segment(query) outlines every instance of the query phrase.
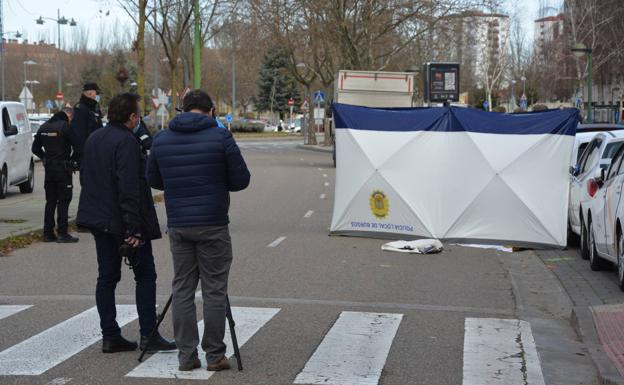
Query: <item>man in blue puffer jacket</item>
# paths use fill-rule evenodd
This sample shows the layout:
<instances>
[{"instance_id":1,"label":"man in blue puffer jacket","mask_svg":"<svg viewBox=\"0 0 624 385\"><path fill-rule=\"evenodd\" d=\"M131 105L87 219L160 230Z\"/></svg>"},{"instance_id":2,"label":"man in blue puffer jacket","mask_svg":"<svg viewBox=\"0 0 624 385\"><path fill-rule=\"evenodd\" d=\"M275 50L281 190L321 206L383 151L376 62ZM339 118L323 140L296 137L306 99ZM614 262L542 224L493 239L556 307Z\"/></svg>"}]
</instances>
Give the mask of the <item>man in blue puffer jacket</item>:
<instances>
[{"instance_id":1,"label":"man in blue puffer jacket","mask_svg":"<svg viewBox=\"0 0 624 385\"><path fill-rule=\"evenodd\" d=\"M228 275L232 259L232 249L228 226L229 192L243 190L250 184L250 174L238 147L229 131L218 127L214 117L215 109L211 98L204 92L197 90L189 92L183 99L183 112L171 121L168 129L163 131L154 138L147 168L148 181L153 188L164 190L169 232L174 268L172 311L175 340L179 349L179 370L188 371L201 366L197 350L199 342L195 305L195 290L200 279L202 288L204 329L201 345L206 354L207 369L213 371L229 369L229 360L225 357L226 347L224 342Z\"/></svg>"}]
</instances>

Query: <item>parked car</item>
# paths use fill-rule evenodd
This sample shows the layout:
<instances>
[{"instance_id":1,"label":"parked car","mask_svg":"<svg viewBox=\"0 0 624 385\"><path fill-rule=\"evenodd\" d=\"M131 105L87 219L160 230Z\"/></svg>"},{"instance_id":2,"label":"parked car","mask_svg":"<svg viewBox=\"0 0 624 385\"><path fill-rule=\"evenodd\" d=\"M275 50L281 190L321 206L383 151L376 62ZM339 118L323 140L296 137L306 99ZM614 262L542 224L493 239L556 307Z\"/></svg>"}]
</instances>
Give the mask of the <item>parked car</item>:
<instances>
[{"instance_id":1,"label":"parked car","mask_svg":"<svg viewBox=\"0 0 624 385\"><path fill-rule=\"evenodd\" d=\"M596 194L596 198L588 205L588 214L589 254L590 266L592 270L600 270L612 264L616 264L618 272L618 285L623 292L624 290L624 235L623 231L624 217L624 198L622 191L624 180L624 146L620 146L614 157L608 170L602 171L600 176L595 177L595 182L600 188ZM624 139L618 139L619 142L624 142Z\"/></svg>"},{"instance_id":2,"label":"parked car","mask_svg":"<svg viewBox=\"0 0 624 385\"><path fill-rule=\"evenodd\" d=\"M31 193L34 188L34 162L31 149L33 139L25 107L23 104L15 102L0 102L1 120L2 129L0 133L0 199L6 198L8 187L14 185L18 186L22 193Z\"/></svg>"},{"instance_id":3,"label":"parked car","mask_svg":"<svg viewBox=\"0 0 624 385\"><path fill-rule=\"evenodd\" d=\"M624 124L596 123L591 124L579 124L576 131L578 135L578 133L611 131L624 130Z\"/></svg>"},{"instance_id":4,"label":"parked car","mask_svg":"<svg viewBox=\"0 0 624 385\"><path fill-rule=\"evenodd\" d=\"M597 189L594 180L600 174L602 169L607 169L611 163L611 159L622 143L614 140L617 138L624 138L624 131L617 131L613 132L605 132L597 133L584 150L577 165L571 168L568 216L568 221L571 232L576 235L580 236L581 246L581 256L586 259L589 258L589 254L587 232L587 212L588 202L594 199Z\"/></svg>"}]
</instances>

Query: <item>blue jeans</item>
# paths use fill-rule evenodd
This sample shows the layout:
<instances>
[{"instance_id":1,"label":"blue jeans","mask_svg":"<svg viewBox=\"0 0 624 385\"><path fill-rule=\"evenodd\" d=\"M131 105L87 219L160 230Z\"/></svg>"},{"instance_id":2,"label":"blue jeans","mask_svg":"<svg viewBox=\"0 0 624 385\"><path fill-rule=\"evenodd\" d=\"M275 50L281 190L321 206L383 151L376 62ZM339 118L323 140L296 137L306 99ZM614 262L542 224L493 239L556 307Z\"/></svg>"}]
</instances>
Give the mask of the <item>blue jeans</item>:
<instances>
[{"instance_id":1,"label":"blue jeans","mask_svg":"<svg viewBox=\"0 0 624 385\"><path fill-rule=\"evenodd\" d=\"M96 302L102 331L103 339L113 339L121 335L121 331L116 319L115 294L116 285L121 279L122 258L118 250L122 242L121 237L101 232L93 232L96 245L98 268L98 275L96 289ZM147 241L138 250L139 265L132 269L136 283L135 293L137 310L139 318L140 332L142 336L149 336L156 324L156 274L151 242Z\"/></svg>"}]
</instances>

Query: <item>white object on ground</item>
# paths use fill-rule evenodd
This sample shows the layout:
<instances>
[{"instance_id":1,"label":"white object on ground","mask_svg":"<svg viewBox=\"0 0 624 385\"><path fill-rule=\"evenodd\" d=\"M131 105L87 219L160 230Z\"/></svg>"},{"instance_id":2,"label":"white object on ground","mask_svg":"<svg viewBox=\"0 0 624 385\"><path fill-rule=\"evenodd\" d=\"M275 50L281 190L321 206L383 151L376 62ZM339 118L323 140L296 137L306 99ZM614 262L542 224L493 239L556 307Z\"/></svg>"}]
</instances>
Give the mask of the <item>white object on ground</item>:
<instances>
[{"instance_id":1,"label":"white object on ground","mask_svg":"<svg viewBox=\"0 0 624 385\"><path fill-rule=\"evenodd\" d=\"M387 243L382 245L381 249L385 251L391 251L407 253L423 254L436 253L443 251L443 245L439 240L433 239L420 239L422 240L408 241L395 241Z\"/></svg>"},{"instance_id":2,"label":"white object on ground","mask_svg":"<svg viewBox=\"0 0 624 385\"><path fill-rule=\"evenodd\" d=\"M476 248L489 249L494 249L500 251L511 253L514 251L511 247L507 247L499 245L493 245L473 244L452 244L454 245L466 247Z\"/></svg>"},{"instance_id":3,"label":"white object on ground","mask_svg":"<svg viewBox=\"0 0 624 385\"><path fill-rule=\"evenodd\" d=\"M377 385L379 380L393 341L403 316L399 314L352 312L344 311L340 316L323 340L302 371L295 379L294 384L358 385Z\"/></svg>"},{"instance_id":4,"label":"white object on ground","mask_svg":"<svg viewBox=\"0 0 624 385\"><path fill-rule=\"evenodd\" d=\"M529 322L513 319L465 318L465 328L463 364L463 385L499 385L520 384L545 385L540 363Z\"/></svg>"}]
</instances>

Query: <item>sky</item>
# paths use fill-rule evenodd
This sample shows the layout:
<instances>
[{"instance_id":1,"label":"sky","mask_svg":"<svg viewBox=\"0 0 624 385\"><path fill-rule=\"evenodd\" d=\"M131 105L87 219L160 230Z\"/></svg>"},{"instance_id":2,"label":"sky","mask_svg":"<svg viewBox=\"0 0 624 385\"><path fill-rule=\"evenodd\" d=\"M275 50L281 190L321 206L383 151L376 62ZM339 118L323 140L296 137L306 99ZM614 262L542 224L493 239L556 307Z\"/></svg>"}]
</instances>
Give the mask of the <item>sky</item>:
<instances>
[{"instance_id":1,"label":"sky","mask_svg":"<svg viewBox=\"0 0 624 385\"><path fill-rule=\"evenodd\" d=\"M113 35L113 31L125 30L130 31L134 28L131 19L119 5L117 0L0 0L3 4L4 16L4 31L18 31L31 41L38 41L43 39L50 43L56 42L56 22L48 21L43 25L36 25L35 20L40 16L52 18L57 18L57 8L68 19L74 18L78 22L78 27L61 26L61 34L62 40L61 47L65 47L74 28L78 28L84 33L88 33L90 48L96 48L101 38L108 39ZM508 2L505 8L511 13L516 12L519 16L526 33L527 40L532 41L534 26L533 22L538 16L538 9L540 0L504 0ZM541 0L550 1L554 6L562 0Z\"/></svg>"}]
</instances>

